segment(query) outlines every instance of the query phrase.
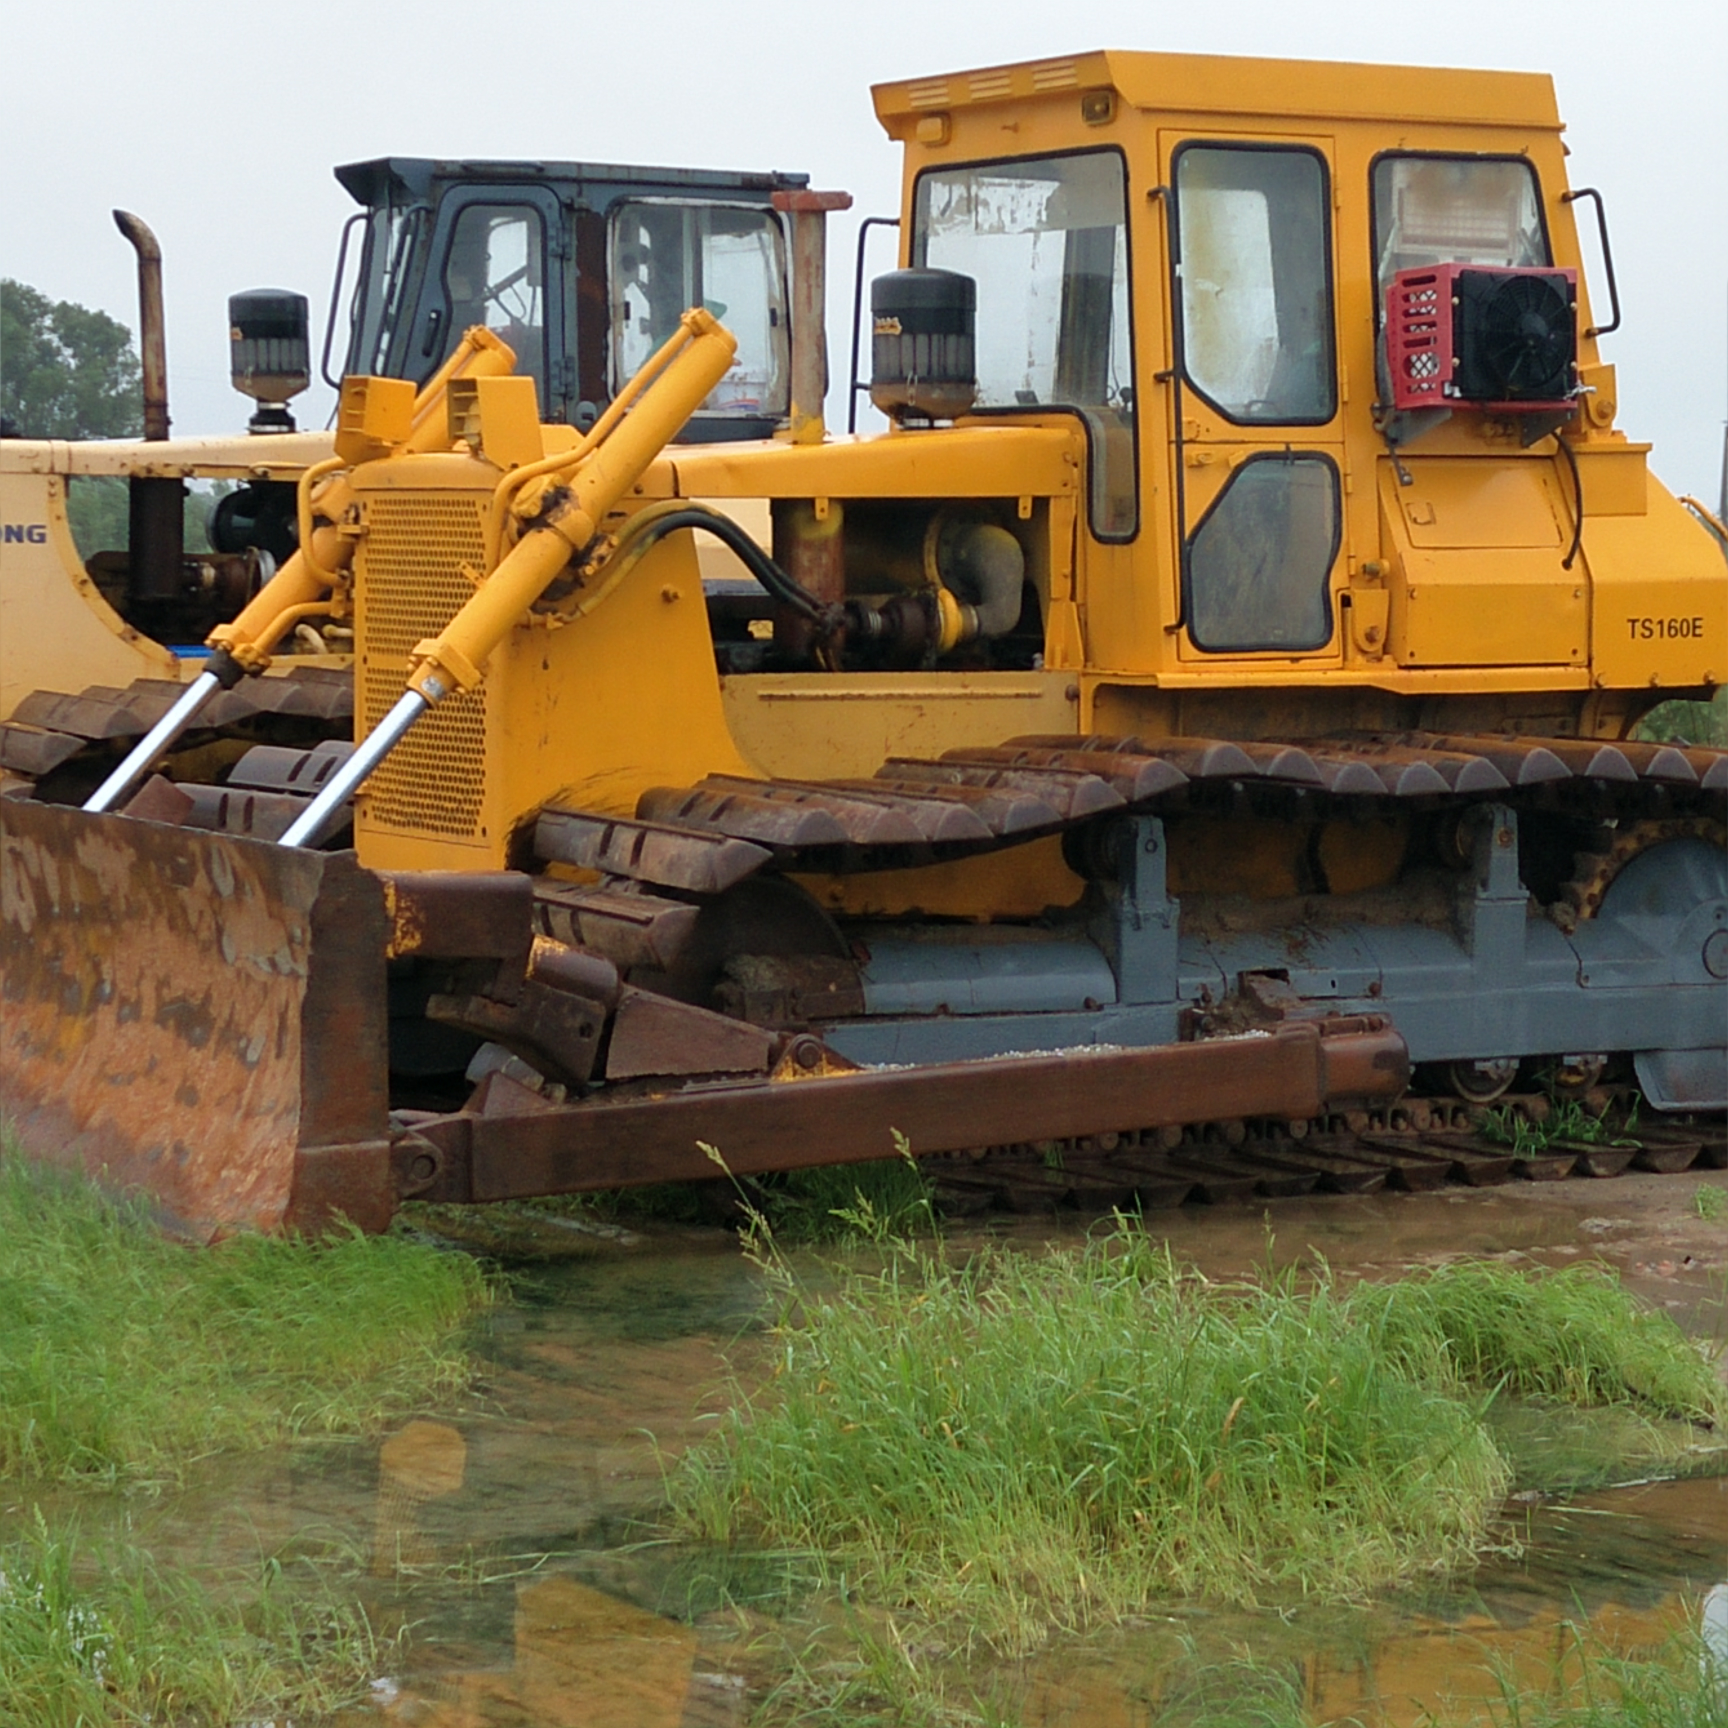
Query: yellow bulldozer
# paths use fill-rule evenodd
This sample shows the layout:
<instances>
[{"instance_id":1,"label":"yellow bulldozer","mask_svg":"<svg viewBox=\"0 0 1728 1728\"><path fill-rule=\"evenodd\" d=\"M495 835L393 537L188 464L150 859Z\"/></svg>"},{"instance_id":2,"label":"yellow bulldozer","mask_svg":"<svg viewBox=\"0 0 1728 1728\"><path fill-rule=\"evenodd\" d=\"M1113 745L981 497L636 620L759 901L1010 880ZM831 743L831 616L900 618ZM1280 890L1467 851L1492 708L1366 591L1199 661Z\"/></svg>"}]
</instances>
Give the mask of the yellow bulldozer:
<instances>
[{"instance_id":1,"label":"yellow bulldozer","mask_svg":"<svg viewBox=\"0 0 1728 1728\"><path fill-rule=\"evenodd\" d=\"M1634 1079L1652 1111L1696 1116L1728 1107L1728 752L1631 737L1653 704L1710 697L1728 665L1728 584L1721 523L1664 490L1624 431L1600 341L1618 320L1585 286L1577 213L1607 249L1600 196L1568 185L1552 85L1540 76L1100 52L879 86L876 113L905 151L900 267L870 287L871 398L891 423L881 436L667 446L733 362L734 338L698 306L590 428L549 424L503 343L476 331L433 379L346 378L332 455L298 483L299 551L212 641L208 667L78 808L22 794L4 799L1 1102L26 1149L147 1188L185 1228L312 1226L335 1212L378 1228L405 1196L475 1202L711 1175L710 1147L738 1174L885 1156L898 1133L917 1156L1053 1142L1132 1150L1143 1172L1211 1123L1287 1136L1412 1095L1481 1106L1538 1063L1573 1087ZM180 746L203 712L259 673L295 621L331 618L353 630L355 741L252 765ZM769 549L712 504L766 500ZM734 581L703 583L696 538L736 560Z\"/></svg>"}]
</instances>

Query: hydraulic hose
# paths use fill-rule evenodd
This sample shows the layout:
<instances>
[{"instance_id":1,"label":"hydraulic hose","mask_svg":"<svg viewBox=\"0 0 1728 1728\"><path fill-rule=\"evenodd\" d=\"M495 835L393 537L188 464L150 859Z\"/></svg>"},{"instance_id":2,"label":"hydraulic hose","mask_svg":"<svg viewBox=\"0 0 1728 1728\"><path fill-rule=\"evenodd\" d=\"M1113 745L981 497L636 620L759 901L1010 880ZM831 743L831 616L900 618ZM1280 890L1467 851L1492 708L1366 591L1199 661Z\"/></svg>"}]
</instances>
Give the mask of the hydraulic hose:
<instances>
[{"instance_id":1,"label":"hydraulic hose","mask_svg":"<svg viewBox=\"0 0 1728 1728\"><path fill-rule=\"evenodd\" d=\"M732 518L701 504L672 501L638 512L622 532L613 561L622 574L668 534L684 529L707 531L731 550L774 600L824 628L834 623L836 611L803 588Z\"/></svg>"},{"instance_id":2,"label":"hydraulic hose","mask_svg":"<svg viewBox=\"0 0 1728 1728\"><path fill-rule=\"evenodd\" d=\"M324 609L325 599L349 563L353 543L333 526L352 499L338 457L313 465L298 482L300 546L233 621L215 628L206 642L212 651L208 666L85 803L83 810L96 814L114 808L159 759L218 691L233 688L244 676L261 674L269 665L272 651L294 625ZM418 453L449 447L445 396L452 377L505 375L514 368L515 353L490 330L477 326L467 331L443 366L417 395L404 452Z\"/></svg>"}]
</instances>

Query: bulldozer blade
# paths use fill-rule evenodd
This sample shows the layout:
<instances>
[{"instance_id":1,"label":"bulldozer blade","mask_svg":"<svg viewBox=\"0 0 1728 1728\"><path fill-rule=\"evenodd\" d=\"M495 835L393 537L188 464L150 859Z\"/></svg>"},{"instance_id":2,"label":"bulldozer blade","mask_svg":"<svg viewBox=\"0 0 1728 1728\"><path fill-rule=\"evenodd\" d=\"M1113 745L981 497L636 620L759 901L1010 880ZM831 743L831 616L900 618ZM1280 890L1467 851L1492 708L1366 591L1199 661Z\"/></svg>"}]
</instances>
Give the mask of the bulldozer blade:
<instances>
[{"instance_id":1,"label":"bulldozer blade","mask_svg":"<svg viewBox=\"0 0 1728 1728\"><path fill-rule=\"evenodd\" d=\"M9 799L0 816L0 1115L28 1157L85 1172L113 1189L143 1192L169 1227L203 1240L238 1229L320 1229L338 1214L372 1230L386 1225L396 1202L389 1147L385 951L388 932L381 883L346 854L324 854L118 816Z\"/></svg>"}]
</instances>

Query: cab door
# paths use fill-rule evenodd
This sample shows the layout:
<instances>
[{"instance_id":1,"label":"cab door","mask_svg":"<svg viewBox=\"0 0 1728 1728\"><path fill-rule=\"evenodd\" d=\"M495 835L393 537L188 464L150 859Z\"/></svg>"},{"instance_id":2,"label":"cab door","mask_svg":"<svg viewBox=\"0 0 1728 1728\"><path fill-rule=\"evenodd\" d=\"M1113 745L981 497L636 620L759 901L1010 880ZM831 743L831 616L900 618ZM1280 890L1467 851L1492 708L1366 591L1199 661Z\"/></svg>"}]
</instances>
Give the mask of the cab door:
<instances>
[{"instance_id":1,"label":"cab door","mask_svg":"<svg viewBox=\"0 0 1728 1728\"><path fill-rule=\"evenodd\" d=\"M1337 599L1343 524L1343 435L1337 354L1331 140L1322 138L1277 139L1166 133L1162 137L1170 210L1171 300L1176 380L1171 455L1179 543L1181 659L1197 663L1241 656L1340 660Z\"/></svg>"},{"instance_id":2,"label":"cab door","mask_svg":"<svg viewBox=\"0 0 1728 1728\"><path fill-rule=\"evenodd\" d=\"M567 351L563 263L570 253L566 214L551 188L504 183L456 184L439 201L426 266L413 318L401 322L391 358L391 373L425 383L467 328L479 324L495 332L516 352L516 374L535 378L542 417L550 422L568 420L574 380L564 362Z\"/></svg>"}]
</instances>

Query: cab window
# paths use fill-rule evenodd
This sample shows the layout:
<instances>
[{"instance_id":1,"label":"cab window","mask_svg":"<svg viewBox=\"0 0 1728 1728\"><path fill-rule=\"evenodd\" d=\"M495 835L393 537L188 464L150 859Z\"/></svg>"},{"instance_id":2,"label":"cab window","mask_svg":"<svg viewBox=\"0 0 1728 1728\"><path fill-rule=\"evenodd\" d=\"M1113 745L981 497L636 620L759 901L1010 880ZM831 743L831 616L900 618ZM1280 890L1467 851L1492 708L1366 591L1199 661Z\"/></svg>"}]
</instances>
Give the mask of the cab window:
<instances>
[{"instance_id":1,"label":"cab window","mask_svg":"<svg viewBox=\"0 0 1728 1728\"><path fill-rule=\"evenodd\" d=\"M445 284L450 300L452 338L477 323L493 331L515 351L517 374L535 378L543 404L546 398L544 233L540 212L524 204L472 204L462 209L454 225L445 268Z\"/></svg>"},{"instance_id":2,"label":"cab window","mask_svg":"<svg viewBox=\"0 0 1728 1728\"><path fill-rule=\"evenodd\" d=\"M1138 528L1125 162L1118 151L1110 150L927 171L917 179L912 264L966 273L977 284L976 353L981 410L1077 409L1086 425L1091 456L1091 527L1100 540L1128 540Z\"/></svg>"},{"instance_id":3,"label":"cab window","mask_svg":"<svg viewBox=\"0 0 1728 1728\"><path fill-rule=\"evenodd\" d=\"M1521 158L1391 154L1377 158L1372 169L1374 235L1379 307L1383 310L1386 290L1398 271L1449 262L1499 268L1549 265L1551 261L1534 168Z\"/></svg>"},{"instance_id":4,"label":"cab window","mask_svg":"<svg viewBox=\"0 0 1728 1728\"><path fill-rule=\"evenodd\" d=\"M1330 421L1336 407L1326 165L1310 149L1190 144L1179 148L1174 175L1182 366L1186 383L1228 420L1237 424L1314 425Z\"/></svg>"},{"instance_id":5,"label":"cab window","mask_svg":"<svg viewBox=\"0 0 1728 1728\"><path fill-rule=\"evenodd\" d=\"M789 361L783 242L779 224L770 211L711 203L642 200L623 203L613 214L611 227L612 389L614 395L674 332L684 311L700 305L718 318L738 343L733 365L702 406L702 414L778 418L789 412Z\"/></svg>"}]
</instances>

